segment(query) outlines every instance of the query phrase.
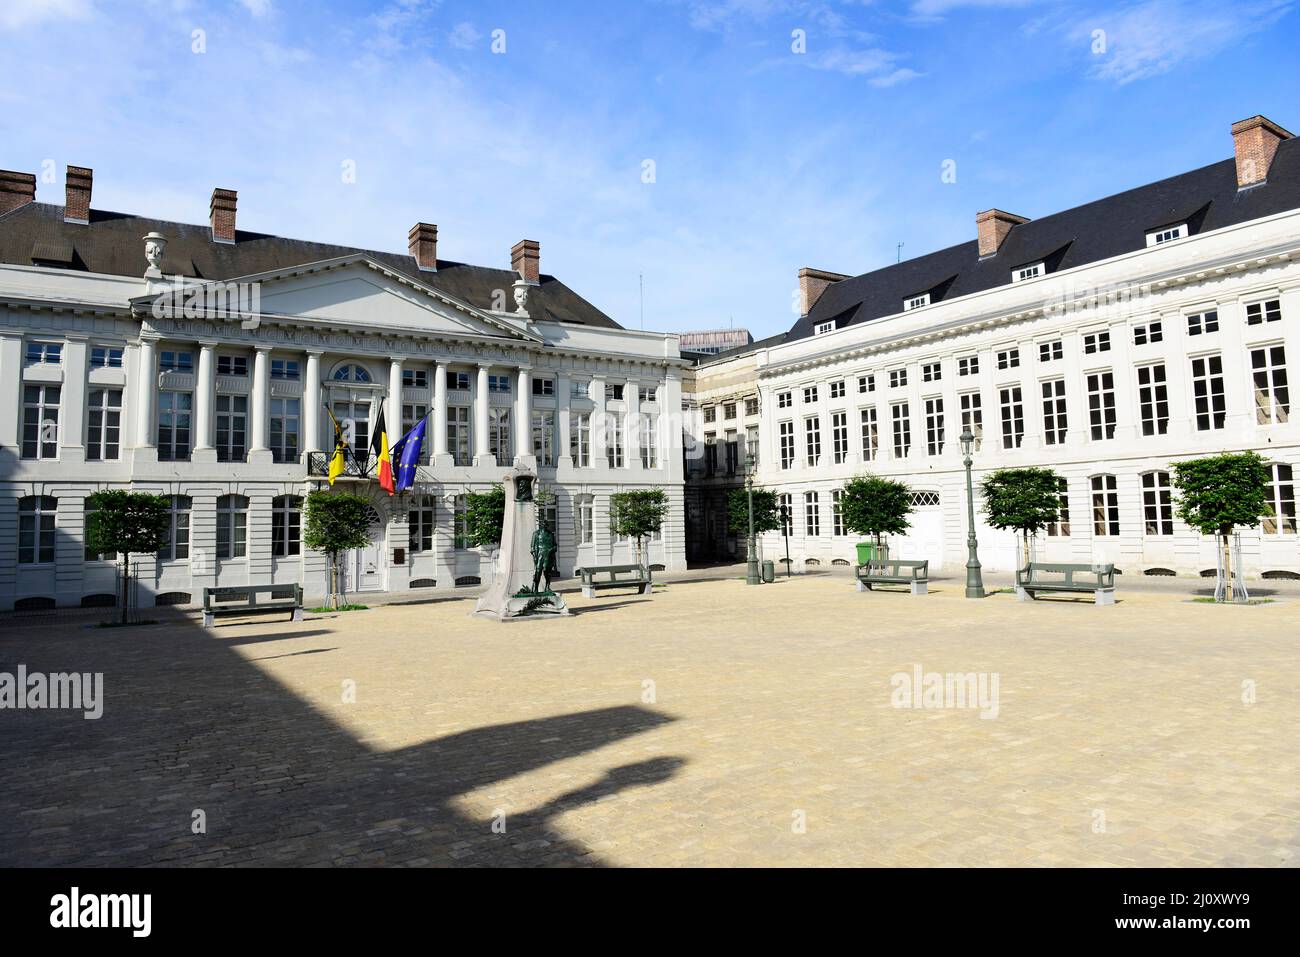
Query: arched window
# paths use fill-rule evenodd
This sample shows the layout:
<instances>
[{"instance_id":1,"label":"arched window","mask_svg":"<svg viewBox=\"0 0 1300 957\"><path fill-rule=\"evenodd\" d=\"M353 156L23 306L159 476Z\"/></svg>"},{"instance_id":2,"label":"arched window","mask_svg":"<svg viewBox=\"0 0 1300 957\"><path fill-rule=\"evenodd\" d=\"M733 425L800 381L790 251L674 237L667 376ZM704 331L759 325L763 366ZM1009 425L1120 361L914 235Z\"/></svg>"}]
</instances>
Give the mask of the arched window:
<instances>
[{"instance_id":1,"label":"arched window","mask_svg":"<svg viewBox=\"0 0 1300 957\"><path fill-rule=\"evenodd\" d=\"M248 498L238 495L227 495L219 498L217 505L217 538L216 555L217 559L231 559L246 557Z\"/></svg>"},{"instance_id":2,"label":"arched window","mask_svg":"<svg viewBox=\"0 0 1300 957\"><path fill-rule=\"evenodd\" d=\"M171 499L171 505L169 510L170 524L168 542L158 553L158 561L180 561L189 559L191 497L182 495L173 495Z\"/></svg>"},{"instance_id":3,"label":"arched window","mask_svg":"<svg viewBox=\"0 0 1300 957\"><path fill-rule=\"evenodd\" d=\"M1094 535L1099 537L1120 535L1119 507L1118 503L1117 480L1114 475L1098 475L1091 478L1093 519L1094 523Z\"/></svg>"},{"instance_id":4,"label":"arched window","mask_svg":"<svg viewBox=\"0 0 1300 957\"><path fill-rule=\"evenodd\" d=\"M1297 518L1293 466L1283 463L1274 463L1268 466L1270 474L1270 483L1268 487L1269 504L1273 514L1262 519L1262 531L1266 534L1295 534L1297 530Z\"/></svg>"},{"instance_id":5,"label":"arched window","mask_svg":"<svg viewBox=\"0 0 1300 957\"><path fill-rule=\"evenodd\" d=\"M89 543L90 529L92 521L92 517L97 511L86 504L84 508L83 533L83 540L85 544L84 561L89 562L97 562L101 561L110 562L116 561L118 556L116 552L97 553L92 551Z\"/></svg>"},{"instance_id":6,"label":"arched window","mask_svg":"<svg viewBox=\"0 0 1300 957\"><path fill-rule=\"evenodd\" d=\"M371 383L372 379L368 370L359 364L343 364L336 369L333 376L334 381L341 382Z\"/></svg>"},{"instance_id":7,"label":"arched window","mask_svg":"<svg viewBox=\"0 0 1300 957\"><path fill-rule=\"evenodd\" d=\"M1171 536L1174 532L1172 496L1169 473L1164 471L1154 471L1141 474L1144 517L1144 536Z\"/></svg>"},{"instance_id":8,"label":"arched window","mask_svg":"<svg viewBox=\"0 0 1300 957\"><path fill-rule=\"evenodd\" d=\"M819 494L814 491L804 492L805 515L806 529L805 533L807 537L820 537L820 531Z\"/></svg>"},{"instance_id":9,"label":"arched window","mask_svg":"<svg viewBox=\"0 0 1300 957\"><path fill-rule=\"evenodd\" d=\"M18 546L18 563L24 565L51 564L55 561L55 539L57 498L50 496L29 496L18 499L19 523Z\"/></svg>"},{"instance_id":10,"label":"arched window","mask_svg":"<svg viewBox=\"0 0 1300 957\"><path fill-rule=\"evenodd\" d=\"M272 519L272 553L274 557L299 556L301 548L301 518L302 498L291 495L284 495L273 498Z\"/></svg>"},{"instance_id":11,"label":"arched window","mask_svg":"<svg viewBox=\"0 0 1300 957\"><path fill-rule=\"evenodd\" d=\"M413 497L408 513L409 547L412 553L428 552L433 550L436 509L434 496L425 494Z\"/></svg>"}]
</instances>

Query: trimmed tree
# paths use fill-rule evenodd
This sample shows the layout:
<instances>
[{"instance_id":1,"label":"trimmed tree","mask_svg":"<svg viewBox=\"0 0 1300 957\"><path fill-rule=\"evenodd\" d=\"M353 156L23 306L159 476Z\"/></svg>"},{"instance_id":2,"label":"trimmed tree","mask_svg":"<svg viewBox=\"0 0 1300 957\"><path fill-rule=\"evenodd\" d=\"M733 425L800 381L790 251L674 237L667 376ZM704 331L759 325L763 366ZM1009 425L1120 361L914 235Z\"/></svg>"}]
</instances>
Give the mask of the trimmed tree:
<instances>
[{"instance_id":1,"label":"trimmed tree","mask_svg":"<svg viewBox=\"0 0 1300 957\"><path fill-rule=\"evenodd\" d=\"M610 510L612 531L618 536L634 538L636 545L637 564L642 564L643 540L649 536L660 531L669 506L666 491L661 488L653 488L611 494Z\"/></svg>"},{"instance_id":2,"label":"trimmed tree","mask_svg":"<svg viewBox=\"0 0 1300 957\"><path fill-rule=\"evenodd\" d=\"M985 477L979 485L984 501L984 511L990 526L1002 530L1012 530L1020 534L1022 540L1024 564L1027 568L1030 561L1030 537L1057 520L1060 501L1060 477L1050 468L1027 467L997 470Z\"/></svg>"},{"instance_id":3,"label":"trimmed tree","mask_svg":"<svg viewBox=\"0 0 1300 957\"><path fill-rule=\"evenodd\" d=\"M363 497L350 493L338 493L321 490L309 493L306 499L303 541L306 546L327 556L330 570L330 598L336 611L340 605L341 591L338 570L339 557L343 552L369 545L370 505Z\"/></svg>"},{"instance_id":4,"label":"trimmed tree","mask_svg":"<svg viewBox=\"0 0 1300 957\"><path fill-rule=\"evenodd\" d=\"M1233 601L1233 581L1230 546L1230 536L1235 528L1257 526L1261 518L1273 514L1269 504L1268 488L1271 476L1267 463L1254 451L1241 453L1226 453L1172 464L1174 487L1178 493L1175 512L1180 519L1203 534L1220 536L1226 585L1224 600Z\"/></svg>"},{"instance_id":5,"label":"trimmed tree","mask_svg":"<svg viewBox=\"0 0 1300 957\"><path fill-rule=\"evenodd\" d=\"M505 490L503 485L497 485L484 492L466 492L467 535L466 540L468 546L486 548L490 550L498 546L503 534L505 503Z\"/></svg>"},{"instance_id":6,"label":"trimmed tree","mask_svg":"<svg viewBox=\"0 0 1300 957\"><path fill-rule=\"evenodd\" d=\"M753 488L754 530L756 535L766 532L779 530L781 526L777 493L772 490ZM749 510L747 489L731 490L728 495L728 522L730 530L739 535L748 535L749 521Z\"/></svg>"},{"instance_id":7,"label":"trimmed tree","mask_svg":"<svg viewBox=\"0 0 1300 957\"><path fill-rule=\"evenodd\" d=\"M913 510L910 487L904 482L865 474L854 478L845 484L841 501L841 512L844 528L849 531L874 537L878 558L882 550L882 537L886 534L904 534L910 526L909 516Z\"/></svg>"},{"instance_id":8,"label":"trimmed tree","mask_svg":"<svg viewBox=\"0 0 1300 957\"><path fill-rule=\"evenodd\" d=\"M128 623L130 555L153 553L166 546L170 535L170 499L166 496L120 490L106 490L89 495L85 501L87 516L85 538L87 550L99 554L118 553L122 561L121 622Z\"/></svg>"}]
</instances>

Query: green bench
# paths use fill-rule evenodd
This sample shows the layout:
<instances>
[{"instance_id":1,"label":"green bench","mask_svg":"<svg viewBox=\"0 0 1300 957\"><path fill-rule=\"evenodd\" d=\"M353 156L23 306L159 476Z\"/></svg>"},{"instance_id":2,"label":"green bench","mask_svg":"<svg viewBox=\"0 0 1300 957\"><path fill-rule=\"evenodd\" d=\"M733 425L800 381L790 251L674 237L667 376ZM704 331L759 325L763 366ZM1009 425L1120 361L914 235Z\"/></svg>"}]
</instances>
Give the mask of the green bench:
<instances>
[{"instance_id":1,"label":"green bench","mask_svg":"<svg viewBox=\"0 0 1300 957\"><path fill-rule=\"evenodd\" d=\"M856 585L858 592L870 590L876 585L908 585L913 595L928 595L928 560L882 559L875 559L865 564L858 565L855 570Z\"/></svg>"},{"instance_id":2,"label":"green bench","mask_svg":"<svg viewBox=\"0 0 1300 957\"><path fill-rule=\"evenodd\" d=\"M582 593L584 597L594 598L597 590L636 587L639 594L650 594L652 589L651 571L646 565L633 564L629 565L594 566L576 569L582 580Z\"/></svg>"},{"instance_id":3,"label":"green bench","mask_svg":"<svg viewBox=\"0 0 1300 957\"><path fill-rule=\"evenodd\" d=\"M1027 567L1016 571L1016 582L1017 594L1020 600L1035 600L1039 592L1054 593L1092 594L1096 605L1113 605L1115 600L1114 593L1114 564L1095 564L1043 563L1031 562Z\"/></svg>"},{"instance_id":4,"label":"green bench","mask_svg":"<svg viewBox=\"0 0 1300 957\"><path fill-rule=\"evenodd\" d=\"M212 627L217 615L242 615L289 611L292 621L303 621L303 594L301 584L273 585L205 587L203 605L203 627ZM266 594L269 599L260 601L257 596ZM278 597L287 592L291 593L288 597Z\"/></svg>"}]
</instances>

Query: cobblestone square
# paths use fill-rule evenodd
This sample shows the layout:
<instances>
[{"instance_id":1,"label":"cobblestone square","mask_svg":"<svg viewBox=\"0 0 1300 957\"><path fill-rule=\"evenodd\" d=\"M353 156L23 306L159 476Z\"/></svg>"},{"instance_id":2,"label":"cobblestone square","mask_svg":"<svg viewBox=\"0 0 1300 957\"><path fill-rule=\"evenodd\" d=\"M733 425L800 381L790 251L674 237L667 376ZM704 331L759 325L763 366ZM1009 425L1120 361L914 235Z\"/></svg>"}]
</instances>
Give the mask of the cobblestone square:
<instances>
[{"instance_id":1,"label":"cobblestone square","mask_svg":"<svg viewBox=\"0 0 1300 957\"><path fill-rule=\"evenodd\" d=\"M752 589L735 580L670 581L652 596L571 594L572 619L503 625L471 618L472 598L387 606L293 623L278 618L224 619L210 632L179 616L154 626L102 630L77 622L6 622L0 632L0 672L104 672L105 704L99 721L72 711L0 710L0 865L577 865L581 866L928 865L1294 865L1300 840L1300 673L1294 600L1241 608L1200 605L1175 592L1125 592L1111 609L1074 600L1020 604L1009 593L967 602L958 581L936 581L929 596L856 592L846 578L823 574ZM996 708L897 708L899 679L920 672L996 676Z\"/></svg>"}]
</instances>

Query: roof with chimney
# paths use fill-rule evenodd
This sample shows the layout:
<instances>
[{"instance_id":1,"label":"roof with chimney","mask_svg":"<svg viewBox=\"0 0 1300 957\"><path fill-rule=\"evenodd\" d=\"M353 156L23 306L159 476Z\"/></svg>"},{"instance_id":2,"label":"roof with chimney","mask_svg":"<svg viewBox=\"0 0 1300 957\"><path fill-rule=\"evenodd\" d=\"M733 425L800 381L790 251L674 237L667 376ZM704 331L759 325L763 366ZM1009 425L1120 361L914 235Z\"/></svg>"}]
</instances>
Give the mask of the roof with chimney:
<instances>
[{"instance_id":1,"label":"roof with chimney","mask_svg":"<svg viewBox=\"0 0 1300 957\"><path fill-rule=\"evenodd\" d=\"M929 293L932 304L1010 284L1014 268L1042 261L1048 273L1078 267L1146 248L1148 232L1185 222L1190 236L1300 208L1300 139L1286 139L1279 144L1265 182L1242 190L1238 186L1235 160L1230 159L1012 227L995 254L980 258L977 239L828 285L807 316L801 317L786 334L785 342L810 337L818 324L833 320L837 329L900 313L905 299Z\"/></svg>"},{"instance_id":2,"label":"roof with chimney","mask_svg":"<svg viewBox=\"0 0 1300 957\"><path fill-rule=\"evenodd\" d=\"M1047 274L1101 261L1147 247L1147 234L1162 227L1185 223L1190 236L1300 208L1300 138L1285 136L1267 168L1267 181L1239 189L1236 159L1225 160L1057 213L1012 226L995 254L981 258L977 239L829 284L808 313L785 332L702 359L703 365L812 336L817 325L833 320L837 329L901 313L905 300L928 292L932 304L1010 284L1014 268L1043 261ZM1286 132L1265 120L1267 126Z\"/></svg>"},{"instance_id":3,"label":"roof with chimney","mask_svg":"<svg viewBox=\"0 0 1300 957\"><path fill-rule=\"evenodd\" d=\"M437 272L421 270L412 256L287 238L237 229L234 243L213 242L210 226L172 222L91 208L87 225L65 223L64 206L32 201L0 216L0 263L23 265L41 265L111 275L142 277L145 269L142 236L158 231L168 239L161 267L166 275L180 274L207 280L228 280L360 253L400 273L479 309L490 310L499 289L511 305L511 286L520 276L513 270L437 260ZM542 274L528 297L528 310L534 320L608 328L622 328L618 323L553 276Z\"/></svg>"}]
</instances>

